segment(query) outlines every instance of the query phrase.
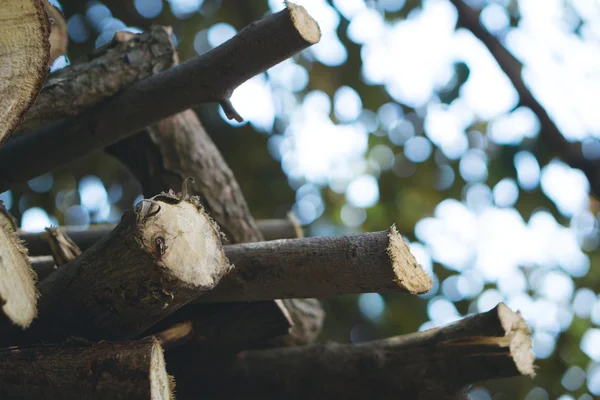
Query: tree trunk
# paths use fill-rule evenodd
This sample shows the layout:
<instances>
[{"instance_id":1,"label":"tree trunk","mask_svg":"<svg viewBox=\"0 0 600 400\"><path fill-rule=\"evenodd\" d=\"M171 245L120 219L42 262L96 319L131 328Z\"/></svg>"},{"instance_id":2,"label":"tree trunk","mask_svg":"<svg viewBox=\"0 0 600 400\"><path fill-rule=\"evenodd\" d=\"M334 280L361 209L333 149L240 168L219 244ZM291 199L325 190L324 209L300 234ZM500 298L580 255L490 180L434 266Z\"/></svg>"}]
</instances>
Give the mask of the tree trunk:
<instances>
[{"instance_id":1,"label":"tree trunk","mask_svg":"<svg viewBox=\"0 0 600 400\"><path fill-rule=\"evenodd\" d=\"M173 381L167 374L162 349L156 339L150 338L145 340L119 343L104 342L88 345L76 342L20 348L15 347L0 349L0 388L3 399L65 399L82 400L86 399L159 400L169 400L174 398L172 391Z\"/></svg>"}]
</instances>

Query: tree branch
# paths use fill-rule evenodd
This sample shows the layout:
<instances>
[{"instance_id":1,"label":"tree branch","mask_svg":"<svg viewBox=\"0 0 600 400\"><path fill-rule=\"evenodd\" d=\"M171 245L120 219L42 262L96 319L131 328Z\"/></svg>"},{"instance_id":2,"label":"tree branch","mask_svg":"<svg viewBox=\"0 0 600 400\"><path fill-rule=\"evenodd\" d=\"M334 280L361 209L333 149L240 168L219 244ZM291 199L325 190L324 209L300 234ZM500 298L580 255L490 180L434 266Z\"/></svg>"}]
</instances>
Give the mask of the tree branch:
<instances>
[{"instance_id":1,"label":"tree branch","mask_svg":"<svg viewBox=\"0 0 600 400\"><path fill-rule=\"evenodd\" d=\"M374 398L381 399L449 399L461 392L464 386L482 380L534 375L534 361L528 329L522 317L501 303L489 312L468 317L450 326L358 345L346 345L333 343L296 347L247 351L239 355L225 381L211 380L209 384L197 382L195 387L185 386L192 390L177 393L180 399L192 398L191 394L202 385L202 393L208 398L235 398L239 397L269 399L284 398L297 399L329 399L333 398L356 399Z\"/></svg>"},{"instance_id":2,"label":"tree branch","mask_svg":"<svg viewBox=\"0 0 600 400\"><path fill-rule=\"evenodd\" d=\"M0 349L0 386L3 398L18 399L133 399L145 399L168 400L173 399L172 390L175 381L167 374L162 348L156 339L150 338L144 340L118 343L101 342L90 345L78 342L20 348L13 347Z\"/></svg>"},{"instance_id":3,"label":"tree branch","mask_svg":"<svg viewBox=\"0 0 600 400\"><path fill-rule=\"evenodd\" d=\"M21 182L26 181L97 149L105 147L169 116L200 104L210 102L223 102L242 83L315 43L320 39L320 32L317 24L308 14L303 7L288 3L288 8L246 27L234 37L220 46L200 56L136 83L97 107L67 121L13 138L0 151L0 193Z\"/></svg>"},{"instance_id":4,"label":"tree branch","mask_svg":"<svg viewBox=\"0 0 600 400\"><path fill-rule=\"evenodd\" d=\"M17 332L5 324L0 326L0 340L5 344L31 343L38 340L55 341L74 335L96 340L113 340L130 339L140 334L162 319L205 292L213 288L230 269L221 246L220 236L215 225L205 214L197 198L179 199L161 195L143 201L125 213L120 224L105 238L74 260L62 266L39 284L40 293L39 316L27 331Z\"/></svg>"},{"instance_id":5,"label":"tree branch","mask_svg":"<svg viewBox=\"0 0 600 400\"><path fill-rule=\"evenodd\" d=\"M520 104L526 106L532 110L538 118L541 126L540 137L560 158L573 168L581 169L589 180L591 191L600 199L600 163L587 160L582 153L581 143L568 141L562 134L543 106L537 101L525 83L521 75L523 66L501 43L480 24L478 14L462 0L450 0L457 10L458 14L458 24L469 30L486 46L501 68L508 77L519 94Z\"/></svg>"},{"instance_id":6,"label":"tree branch","mask_svg":"<svg viewBox=\"0 0 600 400\"><path fill-rule=\"evenodd\" d=\"M303 237L302 229L291 215L288 219L277 219L257 220L256 224L261 234L268 240L285 239L292 238ZM117 226L112 224L101 224L97 225L90 225L88 229L82 230L67 226L63 227L55 228L58 233L67 235L81 250L85 250L109 234ZM48 233L44 232L29 232L19 231L18 235L28 249L30 256L42 256L51 254L51 248L47 237Z\"/></svg>"}]
</instances>

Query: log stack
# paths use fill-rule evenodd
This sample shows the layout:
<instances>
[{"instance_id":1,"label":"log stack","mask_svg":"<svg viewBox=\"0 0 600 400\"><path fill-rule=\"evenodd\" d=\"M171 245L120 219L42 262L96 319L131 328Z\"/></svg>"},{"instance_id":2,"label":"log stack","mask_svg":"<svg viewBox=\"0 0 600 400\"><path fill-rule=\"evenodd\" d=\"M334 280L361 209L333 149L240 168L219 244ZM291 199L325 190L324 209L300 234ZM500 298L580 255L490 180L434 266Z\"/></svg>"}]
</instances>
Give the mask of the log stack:
<instances>
[{"instance_id":1,"label":"log stack","mask_svg":"<svg viewBox=\"0 0 600 400\"><path fill-rule=\"evenodd\" d=\"M141 183L146 198L125 213L117 226L97 226L80 233L65 227L49 230L44 235L19 232L7 211L0 208L0 346L0 398L99 399L171 399L176 386L179 399L196 398L394 398L435 399L463 397L467 386L476 381L534 374L530 335L522 318L502 304L487 313L470 316L450 326L360 345L316 343L325 315L317 298L369 292L419 294L429 291L432 283L393 224L387 231L322 238L305 238L294 220L254 221L235 177L190 107L209 102L219 102L230 119L242 120L229 101L232 91L243 82L319 41L320 28L302 7L289 2L286 9L250 25L221 46L179 65L169 28L155 27L139 35L122 32L87 60L48 75L40 92L36 78L46 72L50 43L54 58L64 47L64 34L50 41L51 28L44 1L24 1L37 12L14 16L38 27L30 32L41 42L28 48L41 66L24 86L20 108L2 121L0 139L13 135L0 149L0 192L92 151L103 148L124 164ZM31 108L31 90L38 99ZM64 31L65 24L53 24Z\"/></svg>"}]
</instances>

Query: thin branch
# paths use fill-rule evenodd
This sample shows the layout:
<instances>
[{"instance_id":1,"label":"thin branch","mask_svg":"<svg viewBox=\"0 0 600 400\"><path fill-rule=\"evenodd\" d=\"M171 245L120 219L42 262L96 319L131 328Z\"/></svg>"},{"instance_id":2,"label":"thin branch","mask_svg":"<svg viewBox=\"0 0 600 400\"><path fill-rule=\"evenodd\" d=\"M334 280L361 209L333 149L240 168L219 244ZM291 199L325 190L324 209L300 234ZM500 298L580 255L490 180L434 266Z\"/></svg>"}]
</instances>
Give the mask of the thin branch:
<instances>
[{"instance_id":1,"label":"thin branch","mask_svg":"<svg viewBox=\"0 0 600 400\"><path fill-rule=\"evenodd\" d=\"M97 225L90 225L88 229L84 230L70 226L55 228L58 234L64 234L70 238L81 250L85 250L108 235L116 226L115 224L101 224ZM302 229L293 218L281 219L277 219L257 220L256 224L260 232L266 240L271 240L303 237ZM18 235L28 250L30 256L42 256L52 254L52 250L48 238L49 233L45 232L29 232L19 231Z\"/></svg>"},{"instance_id":2,"label":"thin branch","mask_svg":"<svg viewBox=\"0 0 600 400\"><path fill-rule=\"evenodd\" d=\"M319 41L321 33L316 22L311 18L303 7L288 3L288 8L246 27L234 37L220 46L200 56L136 83L104 103L76 117L31 133L19 135L13 138L0 149L0 192L40 175L66 163L123 139L166 117L203 103L224 101L242 83Z\"/></svg>"},{"instance_id":3,"label":"thin branch","mask_svg":"<svg viewBox=\"0 0 600 400\"><path fill-rule=\"evenodd\" d=\"M521 316L500 303L497 307L486 313L474 315L449 326L357 345L347 345L332 343L276 349L245 351L239 355L226 379L197 382L177 394L180 399L193 398L193 392L202 386L204 397L208 398L319 399L343 398L348 399L376 398L381 399L448 399L460 394L465 386L483 380L534 375L534 360L528 328Z\"/></svg>"},{"instance_id":4,"label":"thin branch","mask_svg":"<svg viewBox=\"0 0 600 400\"><path fill-rule=\"evenodd\" d=\"M100 343L68 342L60 344L44 345L23 348L13 347L0 349L0 386L3 398L18 399L143 399L169 400L173 398L172 389L175 383L167 373L163 352L157 339L149 338L138 341L113 343L105 342Z\"/></svg>"},{"instance_id":5,"label":"thin branch","mask_svg":"<svg viewBox=\"0 0 600 400\"><path fill-rule=\"evenodd\" d=\"M457 10L458 14L458 24L469 30L486 46L501 68L510 80L520 96L520 104L530 108L538 118L541 126L540 137L560 158L573 168L581 169L589 180L591 191L600 198L600 162L589 161L583 156L581 143L568 141L562 134L545 109L533 95L522 78L522 65L500 42L481 25L478 13L471 8L462 0L450 0Z\"/></svg>"}]
</instances>

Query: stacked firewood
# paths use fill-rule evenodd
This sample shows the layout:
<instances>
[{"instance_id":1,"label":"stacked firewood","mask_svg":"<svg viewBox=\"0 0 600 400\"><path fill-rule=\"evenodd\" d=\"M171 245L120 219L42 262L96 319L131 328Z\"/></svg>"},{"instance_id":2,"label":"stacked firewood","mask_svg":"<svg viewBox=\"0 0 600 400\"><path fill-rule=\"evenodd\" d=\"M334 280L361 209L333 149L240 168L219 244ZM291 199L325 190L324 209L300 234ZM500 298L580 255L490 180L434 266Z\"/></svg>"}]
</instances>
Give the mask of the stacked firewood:
<instances>
[{"instance_id":1,"label":"stacked firewood","mask_svg":"<svg viewBox=\"0 0 600 400\"><path fill-rule=\"evenodd\" d=\"M190 107L209 102L219 102L229 118L242 120L228 99L236 86L319 41L319 26L303 8L288 2L286 9L248 26L219 47L179 65L169 28L155 27L139 35L123 32L87 59L45 76L49 60L64 51L66 36L61 14L40 0L0 2L4 26L0 27L1 77L0 144L13 133L0 149L0 192L97 149L104 149L124 164L141 183L146 198L124 214L119 224L96 226L82 232L59 227L40 234L21 233L5 207L0 209L0 377L0 398L53 399L133 399L208 398L383 398L438 399L464 397L471 382L534 374L529 330L520 315L501 304L487 313L470 316L450 326L359 345L315 344L325 316L316 298L367 292L421 294L431 289L432 282L410 252L407 243L392 225L388 231L332 237L305 238L293 219L258 221L253 220L234 176Z\"/></svg>"}]
</instances>

